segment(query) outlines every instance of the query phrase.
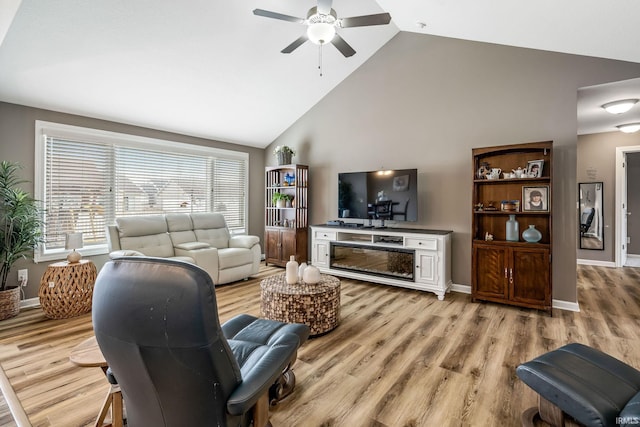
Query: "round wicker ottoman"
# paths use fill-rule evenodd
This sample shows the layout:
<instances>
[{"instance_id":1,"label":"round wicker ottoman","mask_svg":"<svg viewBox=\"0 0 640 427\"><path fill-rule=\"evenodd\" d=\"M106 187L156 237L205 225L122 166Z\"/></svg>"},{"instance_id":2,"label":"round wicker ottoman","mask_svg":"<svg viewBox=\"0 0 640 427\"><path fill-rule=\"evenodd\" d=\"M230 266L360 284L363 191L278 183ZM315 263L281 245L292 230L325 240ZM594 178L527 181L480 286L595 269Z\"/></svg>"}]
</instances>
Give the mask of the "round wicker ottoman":
<instances>
[{"instance_id":1,"label":"round wicker ottoman","mask_svg":"<svg viewBox=\"0 0 640 427\"><path fill-rule=\"evenodd\" d=\"M53 263L48 266L41 280L39 291L39 299L42 308L47 317L57 319L70 318L91 311L93 290L97 272L95 264L89 260L81 260L77 263L61 262Z\"/></svg>"},{"instance_id":2,"label":"round wicker ottoman","mask_svg":"<svg viewBox=\"0 0 640 427\"><path fill-rule=\"evenodd\" d=\"M301 281L294 285L288 285L285 280L285 274L277 274L261 281L261 311L264 318L290 323L301 323L309 326L311 336L319 335L330 331L338 325L340 320L340 281L335 277L328 275L322 275L321 281L316 284L307 284Z\"/></svg>"}]
</instances>

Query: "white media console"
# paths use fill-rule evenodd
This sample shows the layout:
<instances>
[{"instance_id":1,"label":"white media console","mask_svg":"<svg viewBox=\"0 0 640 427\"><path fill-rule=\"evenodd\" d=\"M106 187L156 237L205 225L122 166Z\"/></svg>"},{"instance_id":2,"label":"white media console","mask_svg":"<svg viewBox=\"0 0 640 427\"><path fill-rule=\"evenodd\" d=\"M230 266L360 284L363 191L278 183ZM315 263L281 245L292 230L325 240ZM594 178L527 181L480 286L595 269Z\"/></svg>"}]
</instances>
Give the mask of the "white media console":
<instances>
[{"instance_id":1,"label":"white media console","mask_svg":"<svg viewBox=\"0 0 640 427\"><path fill-rule=\"evenodd\" d=\"M451 231L402 228L357 228L345 226L313 225L311 229L312 263L324 273L366 281L433 292L442 300L451 287Z\"/></svg>"}]
</instances>

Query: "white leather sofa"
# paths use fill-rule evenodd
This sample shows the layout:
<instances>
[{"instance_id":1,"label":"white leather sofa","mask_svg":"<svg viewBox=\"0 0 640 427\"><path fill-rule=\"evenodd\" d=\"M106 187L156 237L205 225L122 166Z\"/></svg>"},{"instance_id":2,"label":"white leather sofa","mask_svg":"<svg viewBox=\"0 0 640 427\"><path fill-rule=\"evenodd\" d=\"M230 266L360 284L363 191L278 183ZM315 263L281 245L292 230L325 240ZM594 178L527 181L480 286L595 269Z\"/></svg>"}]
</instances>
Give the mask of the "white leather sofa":
<instances>
[{"instance_id":1,"label":"white leather sofa","mask_svg":"<svg viewBox=\"0 0 640 427\"><path fill-rule=\"evenodd\" d=\"M116 224L107 226L107 235L111 259L123 256L146 256L179 259L199 266L209 273L215 285L237 281L258 273L261 256L261 249L258 236L248 235L230 235L224 217L217 213L193 213L121 217L116 219Z\"/></svg>"}]
</instances>

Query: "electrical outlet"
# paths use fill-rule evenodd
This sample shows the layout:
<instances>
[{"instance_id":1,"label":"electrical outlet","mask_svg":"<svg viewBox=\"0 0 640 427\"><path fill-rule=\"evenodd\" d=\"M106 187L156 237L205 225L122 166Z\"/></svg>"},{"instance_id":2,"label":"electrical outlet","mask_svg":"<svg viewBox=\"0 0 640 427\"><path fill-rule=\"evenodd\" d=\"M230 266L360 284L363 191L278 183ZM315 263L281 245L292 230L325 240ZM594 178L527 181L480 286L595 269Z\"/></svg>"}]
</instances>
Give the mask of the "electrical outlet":
<instances>
[{"instance_id":1,"label":"electrical outlet","mask_svg":"<svg viewBox=\"0 0 640 427\"><path fill-rule=\"evenodd\" d=\"M28 270L26 269L20 269L22 270L18 270L18 281L22 286L26 286L28 281Z\"/></svg>"}]
</instances>

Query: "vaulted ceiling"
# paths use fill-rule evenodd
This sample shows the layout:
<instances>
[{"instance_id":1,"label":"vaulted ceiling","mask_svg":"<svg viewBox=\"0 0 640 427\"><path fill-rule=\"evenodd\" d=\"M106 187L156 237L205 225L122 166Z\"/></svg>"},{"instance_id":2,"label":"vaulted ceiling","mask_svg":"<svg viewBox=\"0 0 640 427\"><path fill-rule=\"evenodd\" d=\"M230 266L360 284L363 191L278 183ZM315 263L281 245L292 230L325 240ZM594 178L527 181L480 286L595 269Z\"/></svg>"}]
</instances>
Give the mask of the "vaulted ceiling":
<instances>
[{"instance_id":1,"label":"vaulted ceiling","mask_svg":"<svg viewBox=\"0 0 640 427\"><path fill-rule=\"evenodd\" d=\"M333 6L339 18L388 12L393 16L390 25L339 29L339 33L358 53L346 59L331 44L322 48L307 42L289 55L279 52L306 31L303 25L256 16L251 11L258 8L305 18L314 0L181 0L0 0L0 101L53 110L258 147L269 144L400 31L404 31L635 62L640 62L640 31L637 24L640 2L633 0L580 0L515 2L511 0L333 0ZM317 69L321 58L323 75Z\"/></svg>"}]
</instances>

